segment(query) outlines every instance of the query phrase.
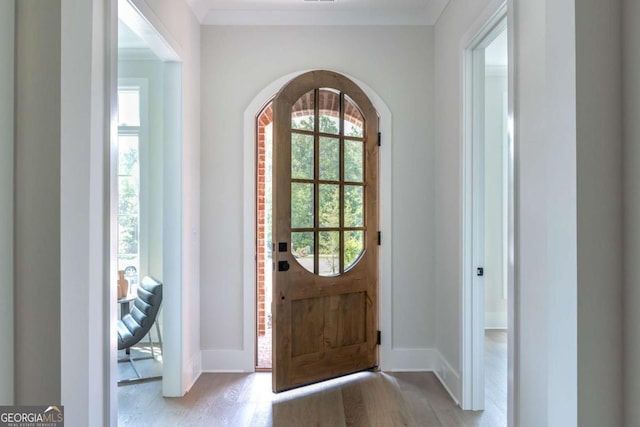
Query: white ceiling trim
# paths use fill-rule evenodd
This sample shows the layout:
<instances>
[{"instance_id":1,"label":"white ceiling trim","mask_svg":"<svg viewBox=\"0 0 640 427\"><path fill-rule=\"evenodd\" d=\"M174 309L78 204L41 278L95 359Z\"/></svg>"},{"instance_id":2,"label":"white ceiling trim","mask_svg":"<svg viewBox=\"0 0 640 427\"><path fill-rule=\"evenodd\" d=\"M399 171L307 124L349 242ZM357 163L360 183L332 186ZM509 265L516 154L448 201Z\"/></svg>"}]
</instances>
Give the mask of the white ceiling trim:
<instances>
[{"instance_id":1,"label":"white ceiling trim","mask_svg":"<svg viewBox=\"0 0 640 427\"><path fill-rule=\"evenodd\" d=\"M425 1L419 5L414 4L400 7L399 2L390 1L388 7L373 7L331 8L332 4L308 4L309 8L292 7L286 8L281 5L268 5L266 1L261 8L251 8L239 4L237 8L232 8L227 4L209 8L203 0L186 0L201 24L208 25L242 25L249 26L272 25L309 25L324 26L337 25L341 26L356 25L434 25L447 4L449 0L431 0Z\"/></svg>"},{"instance_id":2,"label":"white ceiling trim","mask_svg":"<svg viewBox=\"0 0 640 427\"><path fill-rule=\"evenodd\" d=\"M256 10L252 11L242 10L220 10L208 12L203 22L206 25L244 25L248 26L267 25L313 25L320 26L337 25L341 26L354 25L430 25L429 19L422 13L387 13L383 11L369 11L365 13L350 13L327 11L306 12L302 11L290 11Z\"/></svg>"}]
</instances>

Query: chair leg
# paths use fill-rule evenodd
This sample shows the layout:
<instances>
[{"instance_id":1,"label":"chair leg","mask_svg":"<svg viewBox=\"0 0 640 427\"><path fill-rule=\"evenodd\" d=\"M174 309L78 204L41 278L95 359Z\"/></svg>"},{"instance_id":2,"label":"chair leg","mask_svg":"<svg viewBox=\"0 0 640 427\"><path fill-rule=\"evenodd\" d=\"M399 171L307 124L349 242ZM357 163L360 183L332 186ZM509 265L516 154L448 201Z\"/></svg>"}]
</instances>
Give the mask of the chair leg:
<instances>
[{"instance_id":1,"label":"chair leg","mask_svg":"<svg viewBox=\"0 0 640 427\"><path fill-rule=\"evenodd\" d=\"M132 358L130 357L129 356L129 361L138 379L142 378L142 377L136 367Z\"/></svg>"},{"instance_id":2,"label":"chair leg","mask_svg":"<svg viewBox=\"0 0 640 427\"><path fill-rule=\"evenodd\" d=\"M156 329L159 341L159 344L161 352L162 354L163 346L162 339L158 322L156 320Z\"/></svg>"},{"instance_id":3,"label":"chair leg","mask_svg":"<svg viewBox=\"0 0 640 427\"><path fill-rule=\"evenodd\" d=\"M158 380L162 380L162 375L146 377L143 377L138 370L133 360L148 359L152 359L149 356L138 359L133 359L130 355L126 358L118 359L118 363L122 363L129 362L137 378L126 379L117 381L119 386L141 383L146 382Z\"/></svg>"},{"instance_id":4,"label":"chair leg","mask_svg":"<svg viewBox=\"0 0 640 427\"><path fill-rule=\"evenodd\" d=\"M150 331L149 330L148 337L149 341L152 355L152 359L153 357L155 360L155 356L153 343Z\"/></svg>"}]
</instances>

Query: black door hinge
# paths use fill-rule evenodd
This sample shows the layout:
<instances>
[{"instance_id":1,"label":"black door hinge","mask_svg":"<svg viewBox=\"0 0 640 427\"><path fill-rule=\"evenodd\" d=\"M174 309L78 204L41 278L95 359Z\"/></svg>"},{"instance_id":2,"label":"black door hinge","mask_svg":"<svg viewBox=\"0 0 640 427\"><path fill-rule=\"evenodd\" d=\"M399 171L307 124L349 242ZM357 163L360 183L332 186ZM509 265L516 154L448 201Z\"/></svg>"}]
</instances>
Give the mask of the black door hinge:
<instances>
[{"instance_id":1,"label":"black door hinge","mask_svg":"<svg viewBox=\"0 0 640 427\"><path fill-rule=\"evenodd\" d=\"M376 343L377 345L381 345L381 331L378 330L377 332Z\"/></svg>"},{"instance_id":2,"label":"black door hinge","mask_svg":"<svg viewBox=\"0 0 640 427\"><path fill-rule=\"evenodd\" d=\"M377 243L379 247L381 244L381 233L382 232L378 231L377 238Z\"/></svg>"},{"instance_id":3,"label":"black door hinge","mask_svg":"<svg viewBox=\"0 0 640 427\"><path fill-rule=\"evenodd\" d=\"M378 138L377 145L380 146L381 146L381 132L378 132Z\"/></svg>"}]
</instances>

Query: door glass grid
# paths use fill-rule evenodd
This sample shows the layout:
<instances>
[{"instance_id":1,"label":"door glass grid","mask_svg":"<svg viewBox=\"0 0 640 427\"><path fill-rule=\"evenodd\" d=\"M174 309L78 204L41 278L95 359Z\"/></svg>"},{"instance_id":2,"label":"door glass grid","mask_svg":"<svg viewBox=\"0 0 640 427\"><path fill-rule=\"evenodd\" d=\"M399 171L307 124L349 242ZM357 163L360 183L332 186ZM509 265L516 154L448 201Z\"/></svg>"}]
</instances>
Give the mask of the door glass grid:
<instances>
[{"instance_id":1,"label":"door glass grid","mask_svg":"<svg viewBox=\"0 0 640 427\"><path fill-rule=\"evenodd\" d=\"M293 106L291 113L291 251L298 263L310 272L323 276L337 276L347 271L357 263L364 251L366 220L364 213L365 195L365 150L364 117L354 101L343 93L334 89L322 88L305 93Z\"/></svg>"}]
</instances>

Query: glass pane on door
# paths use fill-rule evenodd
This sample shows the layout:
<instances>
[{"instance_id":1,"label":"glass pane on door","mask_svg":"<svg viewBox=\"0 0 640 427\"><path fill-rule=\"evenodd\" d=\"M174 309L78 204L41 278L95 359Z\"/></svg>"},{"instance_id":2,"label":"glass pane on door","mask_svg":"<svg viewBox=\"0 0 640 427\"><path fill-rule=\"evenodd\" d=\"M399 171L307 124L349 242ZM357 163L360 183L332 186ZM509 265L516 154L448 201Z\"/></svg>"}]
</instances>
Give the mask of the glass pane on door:
<instances>
[{"instance_id":1,"label":"glass pane on door","mask_svg":"<svg viewBox=\"0 0 640 427\"><path fill-rule=\"evenodd\" d=\"M340 93L332 89L319 89L319 130L321 133L338 134L340 133Z\"/></svg>"},{"instance_id":2,"label":"glass pane on door","mask_svg":"<svg viewBox=\"0 0 640 427\"><path fill-rule=\"evenodd\" d=\"M341 205L340 207L339 187L338 185L326 184L319 184L319 227L324 228L336 228L340 226L340 213Z\"/></svg>"},{"instance_id":3,"label":"glass pane on door","mask_svg":"<svg viewBox=\"0 0 640 427\"><path fill-rule=\"evenodd\" d=\"M295 182L291 184L291 228L312 228L314 224L314 203L313 184L303 183L297 183Z\"/></svg>"},{"instance_id":4,"label":"glass pane on door","mask_svg":"<svg viewBox=\"0 0 640 427\"><path fill-rule=\"evenodd\" d=\"M313 135L298 134L294 132L291 139L291 175L292 179L314 179L314 139Z\"/></svg>"},{"instance_id":5,"label":"glass pane on door","mask_svg":"<svg viewBox=\"0 0 640 427\"><path fill-rule=\"evenodd\" d=\"M311 90L304 95L293 105L291 117L292 123L292 129L300 130L313 131L315 123L314 119L315 103L315 91Z\"/></svg>"},{"instance_id":6,"label":"glass pane on door","mask_svg":"<svg viewBox=\"0 0 640 427\"><path fill-rule=\"evenodd\" d=\"M320 180L327 181L338 181L340 178L340 140L336 138L322 137L320 138L319 155L319 168Z\"/></svg>"},{"instance_id":7,"label":"glass pane on door","mask_svg":"<svg viewBox=\"0 0 640 427\"><path fill-rule=\"evenodd\" d=\"M345 140L344 145L344 163L345 173L344 180L348 182L364 182L364 146L362 141L352 140Z\"/></svg>"},{"instance_id":8,"label":"glass pane on door","mask_svg":"<svg viewBox=\"0 0 640 427\"><path fill-rule=\"evenodd\" d=\"M353 227L364 227L364 187L361 186L345 185L344 190L344 227L352 228Z\"/></svg>"},{"instance_id":9,"label":"glass pane on door","mask_svg":"<svg viewBox=\"0 0 640 427\"><path fill-rule=\"evenodd\" d=\"M355 104L347 95L345 95L344 110L344 135L350 137L364 137L364 118L358 107Z\"/></svg>"},{"instance_id":10,"label":"glass pane on door","mask_svg":"<svg viewBox=\"0 0 640 427\"><path fill-rule=\"evenodd\" d=\"M300 265L304 267L308 272L314 273L314 232L292 232L292 243L291 252Z\"/></svg>"},{"instance_id":11,"label":"glass pane on door","mask_svg":"<svg viewBox=\"0 0 640 427\"><path fill-rule=\"evenodd\" d=\"M334 276L340 274L340 248L341 244L340 239L340 233L337 231L326 231L319 233L319 269L318 274L321 276Z\"/></svg>"},{"instance_id":12,"label":"glass pane on door","mask_svg":"<svg viewBox=\"0 0 640 427\"><path fill-rule=\"evenodd\" d=\"M346 271L356 264L364 250L364 232L360 230L356 231L349 231L345 232L344 237L344 270Z\"/></svg>"}]
</instances>

